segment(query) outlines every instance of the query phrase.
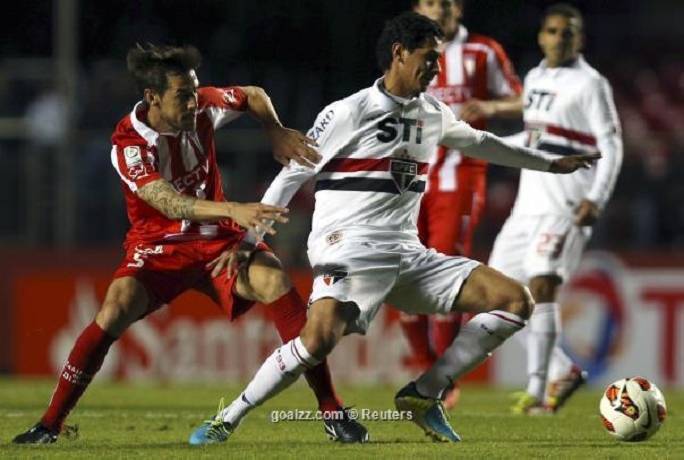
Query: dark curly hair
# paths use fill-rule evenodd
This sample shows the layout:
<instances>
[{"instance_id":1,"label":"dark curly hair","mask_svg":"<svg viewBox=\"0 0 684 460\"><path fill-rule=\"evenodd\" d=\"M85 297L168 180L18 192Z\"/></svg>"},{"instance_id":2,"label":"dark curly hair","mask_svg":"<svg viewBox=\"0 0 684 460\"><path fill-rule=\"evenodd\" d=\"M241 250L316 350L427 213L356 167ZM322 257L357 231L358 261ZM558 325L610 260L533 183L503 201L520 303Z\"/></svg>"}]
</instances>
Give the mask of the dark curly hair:
<instances>
[{"instance_id":1,"label":"dark curly hair","mask_svg":"<svg viewBox=\"0 0 684 460\"><path fill-rule=\"evenodd\" d=\"M580 30L583 30L583 22L584 24L582 13L575 7L569 4L565 3L557 3L550 6L545 10L543 15L541 19L542 27L549 16L562 16L568 19L576 19L578 22Z\"/></svg>"},{"instance_id":2,"label":"dark curly hair","mask_svg":"<svg viewBox=\"0 0 684 460\"><path fill-rule=\"evenodd\" d=\"M197 69L201 64L201 54L194 46L175 47L169 46L158 46L149 43L145 46L138 44L127 52L127 68L134 78L139 90L151 89L161 94L168 88L168 74L174 75L184 74L191 70Z\"/></svg>"},{"instance_id":3,"label":"dark curly hair","mask_svg":"<svg viewBox=\"0 0 684 460\"><path fill-rule=\"evenodd\" d=\"M378 65L383 72L390 68L392 61L392 44L399 43L410 52L416 49L432 38L439 39L443 38L444 34L439 25L435 22L426 17L414 12L405 12L386 22L383 30L378 40L376 48L376 55Z\"/></svg>"}]
</instances>

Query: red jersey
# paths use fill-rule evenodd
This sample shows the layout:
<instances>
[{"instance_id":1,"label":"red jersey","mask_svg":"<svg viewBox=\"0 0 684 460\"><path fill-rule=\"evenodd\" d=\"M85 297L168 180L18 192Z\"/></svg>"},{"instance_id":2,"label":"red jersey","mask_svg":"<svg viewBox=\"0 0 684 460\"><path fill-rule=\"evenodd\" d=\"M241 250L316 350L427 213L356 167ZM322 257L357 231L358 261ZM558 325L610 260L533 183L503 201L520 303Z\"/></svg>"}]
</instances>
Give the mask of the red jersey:
<instances>
[{"instance_id":1,"label":"red jersey","mask_svg":"<svg viewBox=\"0 0 684 460\"><path fill-rule=\"evenodd\" d=\"M147 109L143 101L136 104L131 113L127 115L118 123L112 136L111 161L121 180L126 202L128 216L131 226L126 236L125 246L147 243L155 243L204 239L212 239L243 232L242 228L229 219L215 223L206 223L169 219L137 196L136 190L154 180L165 179L181 194L213 201L225 201L220 173L217 166L214 134L214 130L238 117L247 109L247 95L237 87L220 88L204 87L198 89L198 104L196 130L167 133L158 133L147 125Z\"/></svg>"},{"instance_id":2,"label":"red jersey","mask_svg":"<svg viewBox=\"0 0 684 460\"><path fill-rule=\"evenodd\" d=\"M469 34L465 26L460 26L457 36L447 44L444 52L439 59L441 71L428 87L427 92L446 104L459 116L462 105L471 98L485 100L521 94L522 86L508 57L499 43L488 37L476 34ZM486 172L484 161L461 156L458 151L449 151L441 146L433 158L429 178L428 189L443 191L454 191L458 189L457 170L459 164L476 166L475 170ZM476 129L484 129L486 124L484 118L470 123Z\"/></svg>"}]
</instances>

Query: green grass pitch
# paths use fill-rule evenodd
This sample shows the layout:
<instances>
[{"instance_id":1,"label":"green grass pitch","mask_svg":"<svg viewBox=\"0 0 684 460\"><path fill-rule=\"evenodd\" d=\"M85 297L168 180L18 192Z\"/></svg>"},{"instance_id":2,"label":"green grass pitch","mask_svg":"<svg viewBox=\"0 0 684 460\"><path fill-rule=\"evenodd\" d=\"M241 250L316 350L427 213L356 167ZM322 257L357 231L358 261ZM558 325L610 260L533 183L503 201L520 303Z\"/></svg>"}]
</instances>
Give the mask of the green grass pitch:
<instances>
[{"instance_id":1,"label":"green grass pitch","mask_svg":"<svg viewBox=\"0 0 684 460\"><path fill-rule=\"evenodd\" d=\"M220 396L233 397L240 388L233 386L94 383L66 423L79 425L79 438L74 440L60 438L56 444L45 446L15 446L10 443L12 437L35 423L50 396L52 381L1 379L0 384L0 458L200 458L223 457L319 458L333 456L375 458L379 457L502 458L684 458L684 391L665 390L669 413L665 424L653 438L643 443L629 444L613 440L602 428L597 411L600 389L589 389L579 392L563 411L555 416L532 417L514 416L508 413L509 391L479 387L464 387L461 405L451 413L451 422L464 439L458 444L431 443L414 424L405 421L365 422L370 431L372 443L364 445L342 446L327 440L320 421L271 423L269 415L272 410L312 409L313 397L304 385L298 384L251 414L226 444L199 448L187 445L188 434L199 422L214 412ZM393 408L392 397L396 389L385 386L358 386L339 389L346 402L359 408L380 409Z\"/></svg>"}]
</instances>

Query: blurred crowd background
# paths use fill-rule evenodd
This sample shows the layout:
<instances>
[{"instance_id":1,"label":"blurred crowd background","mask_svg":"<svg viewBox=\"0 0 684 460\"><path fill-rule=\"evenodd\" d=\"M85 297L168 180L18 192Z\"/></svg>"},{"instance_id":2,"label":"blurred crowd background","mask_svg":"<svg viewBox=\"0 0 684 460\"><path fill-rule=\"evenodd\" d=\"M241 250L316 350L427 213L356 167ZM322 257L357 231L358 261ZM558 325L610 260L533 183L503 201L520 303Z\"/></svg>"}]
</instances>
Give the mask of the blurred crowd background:
<instances>
[{"instance_id":1,"label":"blurred crowd background","mask_svg":"<svg viewBox=\"0 0 684 460\"><path fill-rule=\"evenodd\" d=\"M0 247L114 247L119 245L128 226L119 180L110 163L110 135L117 121L140 99L125 69L125 52L137 42L192 44L201 49L205 60L199 72L201 83L209 85L260 85L270 94L285 125L306 131L322 106L370 85L379 74L374 58L375 42L385 19L408 8L410 1L370 0L246 0L146 1L26 0L13 15L2 15L3 39L0 44ZM625 161L613 197L596 230L591 246L614 250L682 251L684 247L684 32L684 3L680 0L590 0L573 2L586 16L586 59L611 81L624 131ZM509 54L521 78L542 59L536 43L540 14L550 2L526 0L466 0L464 23L470 30L496 38ZM217 133L219 159L230 199L256 202L278 169L256 122L244 116ZM518 171L492 168L489 177L489 208L475 245L481 254L487 251L515 199ZM305 243L312 204L311 188L294 199L291 223L282 227L274 245L289 266L306 266ZM499 135L521 130L521 122L492 123L491 128Z\"/></svg>"}]
</instances>

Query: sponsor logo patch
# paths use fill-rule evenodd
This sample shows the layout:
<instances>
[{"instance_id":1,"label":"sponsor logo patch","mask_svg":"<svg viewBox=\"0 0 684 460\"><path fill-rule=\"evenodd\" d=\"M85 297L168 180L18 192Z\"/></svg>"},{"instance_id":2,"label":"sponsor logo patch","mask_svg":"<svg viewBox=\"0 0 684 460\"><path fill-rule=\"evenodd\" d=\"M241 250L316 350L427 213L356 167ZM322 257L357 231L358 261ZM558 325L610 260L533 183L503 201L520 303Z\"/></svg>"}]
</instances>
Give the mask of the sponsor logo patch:
<instances>
[{"instance_id":1,"label":"sponsor logo patch","mask_svg":"<svg viewBox=\"0 0 684 460\"><path fill-rule=\"evenodd\" d=\"M141 151L140 147L136 146L128 146L123 149L123 153L126 165L129 167L131 167L142 163L142 158Z\"/></svg>"},{"instance_id":2,"label":"sponsor logo patch","mask_svg":"<svg viewBox=\"0 0 684 460\"><path fill-rule=\"evenodd\" d=\"M330 124L331 124L334 117L334 111L331 109L325 113L318 116L315 125L311 128L307 134L307 136L316 141L320 138Z\"/></svg>"}]
</instances>

